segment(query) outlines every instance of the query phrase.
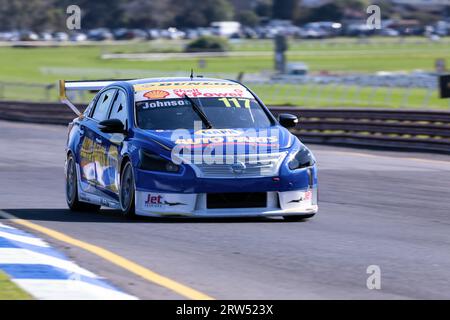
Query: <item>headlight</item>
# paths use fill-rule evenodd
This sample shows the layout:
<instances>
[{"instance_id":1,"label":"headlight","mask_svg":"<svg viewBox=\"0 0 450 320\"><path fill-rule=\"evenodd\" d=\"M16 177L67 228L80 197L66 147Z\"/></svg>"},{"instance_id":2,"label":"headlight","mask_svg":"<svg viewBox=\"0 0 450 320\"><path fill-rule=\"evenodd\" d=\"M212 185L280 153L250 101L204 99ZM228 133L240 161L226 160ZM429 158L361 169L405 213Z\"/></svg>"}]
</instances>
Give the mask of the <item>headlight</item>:
<instances>
[{"instance_id":1,"label":"headlight","mask_svg":"<svg viewBox=\"0 0 450 320\"><path fill-rule=\"evenodd\" d=\"M142 150L140 150L139 153L140 162L139 167L141 169L151 171L157 171L161 172L178 173L180 170L180 166L176 165L171 161L163 158L155 154L150 153Z\"/></svg>"},{"instance_id":2,"label":"headlight","mask_svg":"<svg viewBox=\"0 0 450 320\"><path fill-rule=\"evenodd\" d=\"M289 169L293 170L313 166L315 163L315 159L313 155L310 150L305 147L302 147L296 154L294 158L293 159L289 161L288 165Z\"/></svg>"}]
</instances>

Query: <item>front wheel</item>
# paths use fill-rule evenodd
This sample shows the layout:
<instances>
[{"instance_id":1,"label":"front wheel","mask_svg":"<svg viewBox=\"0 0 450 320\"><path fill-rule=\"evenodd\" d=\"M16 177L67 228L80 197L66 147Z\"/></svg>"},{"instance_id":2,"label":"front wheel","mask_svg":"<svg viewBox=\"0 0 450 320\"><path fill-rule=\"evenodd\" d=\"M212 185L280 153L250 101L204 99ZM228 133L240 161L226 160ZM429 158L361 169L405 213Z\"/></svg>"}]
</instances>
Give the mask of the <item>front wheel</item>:
<instances>
[{"instance_id":1,"label":"front wheel","mask_svg":"<svg viewBox=\"0 0 450 320\"><path fill-rule=\"evenodd\" d=\"M316 214L308 214L306 215L295 215L283 216L284 220L289 222L293 222L300 221L311 218Z\"/></svg>"},{"instance_id":2,"label":"front wheel","mask_svg":"<svg viewBox=\"0 0 450 320\"><path fill-rule=\"evenodd\" d=\"M135 218L135 187L134 176L131 163L127 162L124 167L121 174L120 187L120 205L122 214L129 218Z\"/></svg>"},{"instance_id":3,"label":"front wheel","mask_svg":"<svg viewBox=\"0 0 450 320\"><path fill-rule=\"evenodd\" d=\"M100 208L100 206L79 201L78 192L78 184L76 166L75 160L72 154L70 154L67 159L66 178L66 201L68 206L71 211L98 211Z\"/></svg>"}]
</instances>

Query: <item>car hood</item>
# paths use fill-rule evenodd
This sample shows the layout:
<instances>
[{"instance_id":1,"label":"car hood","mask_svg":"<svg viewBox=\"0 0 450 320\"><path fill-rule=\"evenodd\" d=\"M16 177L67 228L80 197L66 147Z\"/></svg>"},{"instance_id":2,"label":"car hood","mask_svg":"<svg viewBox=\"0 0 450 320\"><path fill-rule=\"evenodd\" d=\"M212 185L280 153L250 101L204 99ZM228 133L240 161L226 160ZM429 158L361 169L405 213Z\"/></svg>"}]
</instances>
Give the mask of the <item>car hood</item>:
<instances>
[{"instance_id":1,"label":"car hood","mask_svg":"<svg viewBox=\"0 0 450 320\"><path fill-rule=\"evenodd\" d=\"M286 128L279 126L274 126L269 128L257 129L253 128L249 129L238 128L232 129L214 129L192 130L183 129L175 130L142 130L145 137L169 149L179 146L198 150L212 147L225 149L231 146L240 146L245 149L235 149L241 151L262 152L265 150L280 151L288 149L292 146L296 138Z\"/></svg>"}]
</instances>

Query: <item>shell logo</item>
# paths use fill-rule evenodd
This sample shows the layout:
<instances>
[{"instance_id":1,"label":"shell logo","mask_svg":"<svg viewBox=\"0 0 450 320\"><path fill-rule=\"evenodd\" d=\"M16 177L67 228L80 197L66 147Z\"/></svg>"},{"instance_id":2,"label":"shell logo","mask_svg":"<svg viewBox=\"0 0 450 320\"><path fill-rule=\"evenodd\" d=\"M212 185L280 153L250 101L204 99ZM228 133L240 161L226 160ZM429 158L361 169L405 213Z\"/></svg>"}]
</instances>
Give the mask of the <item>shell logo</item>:
<instances>
[{"instance_id":1,"label":"shell logo","mask_svg":"<svg viewBox=\"0 0 450 320\"><path fill-rule=\"evenodd\" d=\"M147 92L143 95L143 96L150 99L162 99L167 97L170 93L166 91L162 90L152 90Z\"/></svg>"}]
</instances>

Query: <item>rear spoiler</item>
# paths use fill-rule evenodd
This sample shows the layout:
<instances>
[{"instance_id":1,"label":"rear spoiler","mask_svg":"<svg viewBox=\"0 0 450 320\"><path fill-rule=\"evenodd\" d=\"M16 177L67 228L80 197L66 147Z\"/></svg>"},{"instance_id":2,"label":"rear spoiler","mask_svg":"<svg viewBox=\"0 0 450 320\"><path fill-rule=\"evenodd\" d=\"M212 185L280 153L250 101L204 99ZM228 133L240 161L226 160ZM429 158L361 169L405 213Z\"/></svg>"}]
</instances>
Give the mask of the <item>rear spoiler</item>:
<instances>
[{"instance_id":1,"label":"rear spoiler","mask_svg":"<svg viewBox=\"0 0 450 320\"><path fill-rule=\"evenodd\" d=\"M86 91L97 92L109 85L119 81L128 81L129 79L125 80L102 80L80 81L71 81L59 80L59 98L62 103L66 105L79 116L82 114L74 104L69 99L66 94L69 91Z\"/></svg>"}]
</instances>

